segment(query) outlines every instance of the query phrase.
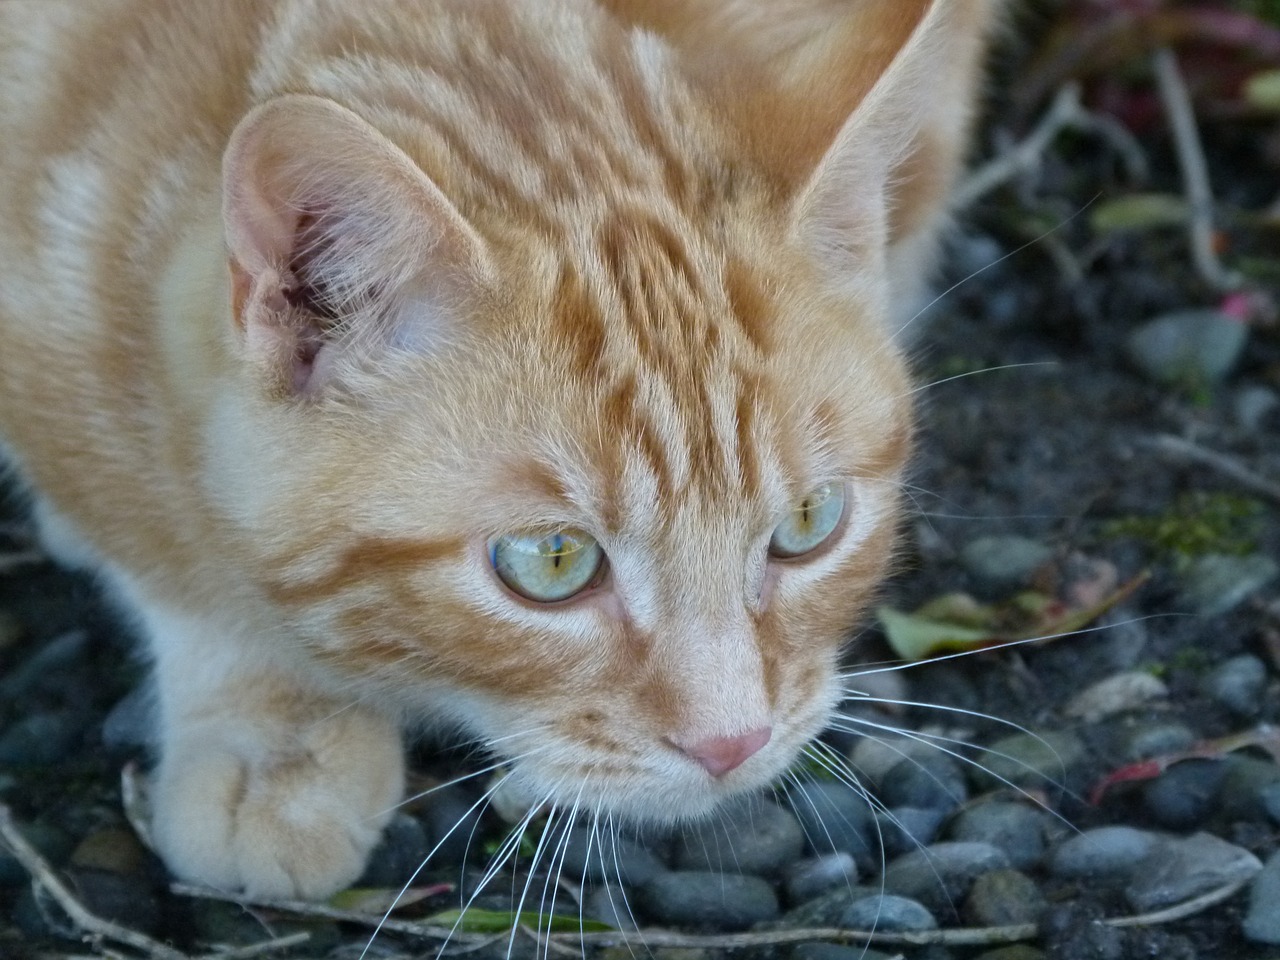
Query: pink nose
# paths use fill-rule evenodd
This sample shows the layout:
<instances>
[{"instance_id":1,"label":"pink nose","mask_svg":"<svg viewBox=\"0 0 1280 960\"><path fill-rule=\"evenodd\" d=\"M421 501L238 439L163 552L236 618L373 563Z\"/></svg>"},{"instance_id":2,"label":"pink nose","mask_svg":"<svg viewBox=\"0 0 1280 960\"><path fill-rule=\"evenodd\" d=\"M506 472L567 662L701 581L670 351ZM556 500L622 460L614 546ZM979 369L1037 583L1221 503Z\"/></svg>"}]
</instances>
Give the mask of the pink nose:
<instances>
[{"instance_id":1,"label":"pink nose","mask_svg":"<svg viewBox=\"0 0 1280 960\"><path fill-rule=\"evenodd\" d=\"M771 741L772 727L762 727L737 736L710 738L699 742L687 743L668 737L669 742L683 753L698 763L713 777L720 777L735 769Z\"/></svg>"}]
</instances>

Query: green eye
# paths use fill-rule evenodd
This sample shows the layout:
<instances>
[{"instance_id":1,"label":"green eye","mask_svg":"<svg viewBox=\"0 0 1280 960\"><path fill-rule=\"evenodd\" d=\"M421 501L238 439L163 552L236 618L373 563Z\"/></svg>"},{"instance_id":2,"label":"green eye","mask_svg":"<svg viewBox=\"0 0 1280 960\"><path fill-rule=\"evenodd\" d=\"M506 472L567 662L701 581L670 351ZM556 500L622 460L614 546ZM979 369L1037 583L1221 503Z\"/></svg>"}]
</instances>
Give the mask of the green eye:
<instances>
[{"instance_id":1,"label":"green eye","mask_svg":"<svg viewBox=\"0 0 1280 960\"><path fill-rule=\"evenodd\" d=\"M501 536L491 541L489 547L490 561L498 577L513 591L529 600L546 603L566 600L590 586L604 567L604 553L594 538L579 530L565 529L548 535L520 534Z\"/></svg>"},{"instance_id":2,"label":"green eye","mask_svg":"<svg viewBox=\"0 0 1280 960\"><path fill-rule=\"evenodd\" d=\"M805 496L774 530L769 545L769 551L772 556L780 558L794 558L810 553L826 541L836 529L844 512L845 492L843 484L829 483L818 487Z\"/></svg>"}]
</instances>

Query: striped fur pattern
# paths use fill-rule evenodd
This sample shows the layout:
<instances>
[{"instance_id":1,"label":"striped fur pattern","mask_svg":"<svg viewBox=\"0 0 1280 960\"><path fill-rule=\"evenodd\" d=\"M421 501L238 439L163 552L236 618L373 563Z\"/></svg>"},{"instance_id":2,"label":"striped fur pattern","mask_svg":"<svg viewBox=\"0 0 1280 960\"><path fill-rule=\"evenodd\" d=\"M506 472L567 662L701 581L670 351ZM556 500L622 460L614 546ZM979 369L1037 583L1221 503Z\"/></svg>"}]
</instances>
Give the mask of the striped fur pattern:
<instances>
[{"instance_id":1,"label":"striped fur pattern","mask_svg":"<svg viewBox=\"0 0 1280 960\"><path fill-rule=\"evenodd\" d=\"M961 150L989 8L986 0L261 0L10 0L0 11L0 432L58 554L96 566L137 616L155 666L160 714L154 836L171 870L193 881L273 896L324 896L355 878L403 788L400 728L430 713L455 723L511 763L511 783L530 797L653 822L695 816L782 773L839 701L836 656L891 558L899 481L911 438L910 386L894 333L925 270ZM497 535L566 528L588 531L609 559L602 579L572 601L541 605L516 596L493 575L487 546ZM792 561L768 556L771 530L820 484L846 489L845 518L822 548ZM720 777L677 748L762 730L769 742Z\"/></svg>"}]
</instances>

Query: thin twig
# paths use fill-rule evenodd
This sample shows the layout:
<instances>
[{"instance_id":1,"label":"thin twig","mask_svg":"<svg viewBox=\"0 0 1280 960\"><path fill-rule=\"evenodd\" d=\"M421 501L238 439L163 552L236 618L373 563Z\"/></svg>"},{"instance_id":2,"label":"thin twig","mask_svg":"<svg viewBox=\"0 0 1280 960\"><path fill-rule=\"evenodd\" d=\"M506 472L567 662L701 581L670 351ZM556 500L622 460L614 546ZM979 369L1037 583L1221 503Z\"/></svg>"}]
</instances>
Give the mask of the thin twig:
<instances>
[{"instance_id":1,"label":"thin twig","mask_svg":"<svg viewBox=\"0 0 1280 960\"><path fill-rule=\"evenodd\" d=\"M76 927L87 935L89 941L108 940L141 951L156 960L188 960L186 955L143 934L97 916L82 905L55 873L48 863L17 829L7 806L0 804L0 840L31 876L34 882L53 898Z\"/></svg>"},{"instance_id":2,"label":"thin twig","mask_svg":"<svg viewBox=\"0 0 1280 960\"><path fill-rule=\"evenodd\" d=\"M1162 434L1142 440L1141 444L1172 458L1208 467L1229 478L1252 492L1280 503L1280 484L1250 469L1237 459L1173 435Z\"/></svg>"},{"instance_id":3,"label":"thin twig","mask_svg":"<svg viewBox=\"0 0 1280 960\"><path fill-rule=\"evenodd\" d=\"M1237 274L1226 270L1219 261L1214 248L1213 199L1206 160L1197 127L1191 99L1172 51L1165 46L1156 50L1153 56L1153 66L1160 98L1172 133L1186 196L1190 208L1189 237L1194 264L1202 279L1215 290L1232 290L1242 286L1242 278Z\"/></svg>"}]
</instances>

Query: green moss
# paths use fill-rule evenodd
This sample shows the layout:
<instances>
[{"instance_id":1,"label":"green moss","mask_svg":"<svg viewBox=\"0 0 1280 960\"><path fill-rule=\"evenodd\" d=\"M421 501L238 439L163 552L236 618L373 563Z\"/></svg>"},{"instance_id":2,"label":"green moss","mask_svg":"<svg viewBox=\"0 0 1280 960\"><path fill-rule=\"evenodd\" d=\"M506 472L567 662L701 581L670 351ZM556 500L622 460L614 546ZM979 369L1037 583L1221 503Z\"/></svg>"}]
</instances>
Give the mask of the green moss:
<instances>
[{"instance_id":1,"label":"green moss","mask_svg":"<svg viewBox=\"0 0 1280 960\"><path fill-rule=\"evenodd\" d=\"M1102 535L1111 539L1133 539L1144 543L1160 558L1168 561L1178 570L1184 569L1196 558L1210 554L1242 556L1256 551L1264 507L1258 500L1238 495L1195 491L1181 496L1162 514L1118 518L1104 525Z\"/></svg>"}]
</instances>

